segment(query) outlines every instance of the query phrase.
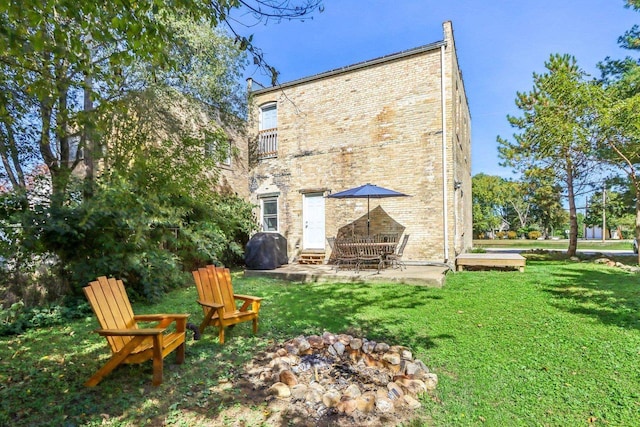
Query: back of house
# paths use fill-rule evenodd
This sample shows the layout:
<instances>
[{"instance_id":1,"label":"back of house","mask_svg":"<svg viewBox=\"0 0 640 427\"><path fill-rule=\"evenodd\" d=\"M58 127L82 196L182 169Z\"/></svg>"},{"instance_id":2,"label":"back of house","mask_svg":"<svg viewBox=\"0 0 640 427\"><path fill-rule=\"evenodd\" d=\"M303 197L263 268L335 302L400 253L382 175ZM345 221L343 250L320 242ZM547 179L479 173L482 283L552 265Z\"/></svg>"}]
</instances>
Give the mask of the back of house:
<instances>
[{"instance_id":1,"label":"back of house","mask_svg":"<svg viewBox=\"0 0 640 427\"><path fill-rule=\"evenodd\" d=\"M249 125L249 189L251 201L256 205L262 231L278 232L287 238L290 261L315 258L326 261L332 254L327 240L336 236L393 235L399 240L407 233L410 237L403 256L406 263L453 262L455 256L472 246L471 185L471 136L470 113L456 52L451 21L443 24L444 40L268 88L260 87L248 80L251 99ZM407 194L411 197L368 198L331 198L326 196L368 183Z\"/></svg>"}]
</instances>

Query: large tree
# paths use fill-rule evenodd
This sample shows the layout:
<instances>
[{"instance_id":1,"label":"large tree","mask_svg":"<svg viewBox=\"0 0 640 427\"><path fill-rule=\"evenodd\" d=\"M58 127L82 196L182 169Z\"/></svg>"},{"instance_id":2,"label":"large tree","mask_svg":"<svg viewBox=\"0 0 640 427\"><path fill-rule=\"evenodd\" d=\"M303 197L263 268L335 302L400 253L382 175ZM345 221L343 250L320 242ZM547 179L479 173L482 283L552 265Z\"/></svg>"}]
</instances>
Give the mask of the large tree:
<instances>
[{"instance_id":1,"label":"large tree","mask_svg":"<svg viewBox=\"0 0 640 427\"><path fill-rule=\"evenodd\" d=\"M599 119L601 157L607 162L625 173L630 181L635 193L635 237L640 239L640 59L629 57L622 60L613 60L608 58L600 65L603 73L603 83L605 95L601 104ZM634 51L640 50L640 28L636 25L619 38L619 44L624 48ZM629 0L627 6L640 11L640 0ZM640 253L637 261L640 263Z\"/></svg>"},{"instance_id":2,"label":"large tree","mask_svg":"<svg viewBox=\"0 0 640 427\"><path fill-rule=\"evenodd\" d=\"M521 117L508 116L509 123L520 132L513 134L513 142L498 136L500 158L504 160L503 165L510 166L521 172L527 180L535 179L539 176L552 177L555 183L563 188L569 208L569 219L570 227L568 255L575 256L577 248L578 226L575 197L582 187L588 184L594 173L593 144L593 119L594 115L591 89L592 83L585 80L585 73L579 68L575 59L568 55L557 55L550 55L549 60L545 62L546 72L541 74L533 73L534 88L529 92L517 94L516 105L523 113Z\"/></svg>"},{"instance_id":3,"label":"large tree","mask_svg":"<svg viewBox=\"0 0 640 427\"><path fill-rule=\"evenodd\" d=\"M174 71L179 78L182 65L175 54L185 46L183 32L175 31L174 17L197 23L204 23L211 27L226 26L235 37L240 49L246 49L254 55L254 62L265 67L260 51L251 42L251 37L239 36L230 17L235 10L243 8L256 20L303 17L321 6L319 0L231 0L175 2L140 1L132 2L112 1L104 2L87 0L67 1L21 0L0 3L0 121L0 155L2 159L2 177L16 190L25 188L25 170L44 163L51 180L51 203L59 206L63 203L72 172L82 161L82 154L86 156L88 178L93 179L95 160L102 150L93 129L95 113L108 108L111 100L121 97L126 90L137 89L126 77L134 66L141 65L152 74ZM275 69L269 68L275 79Z\"/></svg>"}]
</instances>

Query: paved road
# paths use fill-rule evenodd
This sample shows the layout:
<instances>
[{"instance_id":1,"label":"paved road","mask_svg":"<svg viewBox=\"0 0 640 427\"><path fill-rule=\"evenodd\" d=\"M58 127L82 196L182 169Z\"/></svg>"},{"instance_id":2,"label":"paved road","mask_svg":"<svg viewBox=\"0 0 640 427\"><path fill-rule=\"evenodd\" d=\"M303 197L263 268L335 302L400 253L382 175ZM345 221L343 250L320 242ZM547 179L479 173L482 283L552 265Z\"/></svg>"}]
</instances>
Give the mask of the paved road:
<instances>
[{"instance_id":1,"label":"paved road","mask_svg":"<svg viewBox=\"0 0 640 427\"><path fill-rule=\"evenodd\" d=\"M626 250L614 250L614 249L602 251L589 249L585 250L578 249L577 252L582 253L588 255L592 255L597 253L601 253L607 255L631 256L635 255L632 249ZM499 253L518 253L529 250L528 248L510 248L495 247L491 248L485 248L486 252ZM566 252L566 249L547 249L545 250L553 251Z\"/></svg>"}]
</instances>

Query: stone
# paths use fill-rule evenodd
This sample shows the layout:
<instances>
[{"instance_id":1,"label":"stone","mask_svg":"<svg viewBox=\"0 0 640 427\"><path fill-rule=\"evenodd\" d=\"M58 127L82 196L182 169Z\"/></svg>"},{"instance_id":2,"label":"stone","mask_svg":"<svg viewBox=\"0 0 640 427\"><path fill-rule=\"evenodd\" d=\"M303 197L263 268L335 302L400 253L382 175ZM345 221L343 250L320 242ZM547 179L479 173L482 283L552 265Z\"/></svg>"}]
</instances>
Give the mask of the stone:
<instances>
[{"instance_id":1,"label":"stone","mask_svg":"<svg viewBox=\"0 0 640 427\"><path fill-rule=\"evenodd\" d=\"M376 396L374 392L366 392L354 400L356 400L356 406L358 410L364 413L369 413L373 411L375 407Z\"/></svg>"},{"instance_id":2,"label":"stone","mask_svg":"<svg viewBox=\"0 0 640 427\"><path fill-rule=\"evenodd\" d=\"M351 340L349 344L350 348L354 350L358 350L362 348L363 343L361 339L357 338L355 338Z\"/></svg>"},{"instance_id":3,"label":"stone","mask_svg":"<svg viewBox=\"0 0 640 427\"><path fill-rule=\"evenodd\" d=\"M394 382L389 382L387 385L388 392L387 395L391 400L395 400L400 398L404 396L404 393L401 387L401 386Z\"/></svg>"},{"instance_id":4,"label":"stone","mask_svg":"<svg viewBox=\"0 0 640 427\"><path fill-rule=\"evenodd\" d=\"M341 341L336 341L331 347L329 347L334 349L335 355L340 356L345 353L344 352L346 347L345 346Z\"/></svg>"},{"instance_id":5,"label":"stone","mask_svg":"<svg viewBox=\"0 0 640 427\"><path fill-rule=\"evenodd\" d=\"M375 352L379 353L383 353L387 352L390 348L388 344L384 343L377 343L374 349Z\"/></svg>"},{"instance_id":6,"label":"stone","mask_svg":"<svg viewBox=\"0 0 640 427\"><path fill-rule=\"evenodd\" d=\"M390 364L395 365L399 365L401 361L401 359L400 354L393 352L390 352L383 354L382 359Z\"/></svg>"},{"instance_id":7,"label":"stone","mask_svg":"<svg viewBox=\"0 0 640 427\"><path fill-rule=\"evenodd\" d=\"M352 398L350 399L356 398L362 395L360 388L355 384L350 384L345 390L343 393L343 397Z\"/></svg>"},{"instance_id":8,"label":"stone","mask_svg":"<svg viewBox=\"0 0 640 427\"><path fill-rule=\"evenodd\" d=\"M346 345L350 345L349 344L353 338L353 336L345 334L341 334L337 337L340 342L346 346Z\"/></svg>"},{"instance_id":9,"label":"stone","mask_svg":"<svg viewBox=\"0 0 640 427\"><path fill-rule=\"evenodd\" d=\"M268 365L273 371L278 372L290 369L291 367L290 359L286 356L284 357L277 357L272 360Z\"/></svg>"},{"instance_id":10,"label":"stone","mask_svg":"<svg viewBox=\"0 0 640 427\"><path fill-rule=\"evenodd\" d=\"M291 396L291 391L289 387L285 384L281 382L277 382L271 386L268 390L268 393L280 398L286 398Z\"/></svg>"},{"instance_id":11,"label":"stone","mask_svg":"<svg viewBox=\"0 0 640 427\"><path fill-rule=\"evenodd\" d=\"M335 335L329 332L325 331L322 335L323 343L324 341L325 346L329 346L333 344L337 341L337 339Z\"/></svg>"},{"instance_id":12,"label":"stone","mask_svg":"<svg viewBox=\"0 0 640 427\"><path fill-rule=\"evenodd\" d=\"M410 394L411 395L416 396L423 393L427 391L426 385L423 381L414 379L399 378L395 382L402 387L406 394Z\"/></svg>"},{"instance_id":13,"label":"stone","mask_svg":"<svg viewBox=\"0 0 640 427\"><path fill-rule=\"evenodd\" d=\"M287 356L288 354L287 350L285 348L281 348L277 350L275 354L279 357Z\"/></svg>"},{"instance_id":14,"label":"stone","mask_svg":"<svg viewBox=\"0 0 640 427\"><path fill-rule=\"evenodd\" d=\"M403 398L404 402L410 410L415 410L421 407L421 403L416 399L413 397L409 395L404 395Z\"/></svg>"},{"instance_id":15,"label":"stone","mask_svg":"<svg viewBox=\"0 0 640 427\"><path fill-rule=\"evenodd\" d=\"M304 353L307 350L311 348L311 344L307 339L303 338L300 338L296 340L296 345L298 349L298 354Z\"/></svg>"},{"instance_id":16,"label":"stone","mask_svg":"<svg viewBox=\"0 0 640 427\"><path fill-rule=\"evenodd\" d=\"M322 400L323 404L329 408L335 407L340 401L342 396L340 392L334 389L330 389L322 396Z\"/></svg>"},{"instance_id":17,"label":"stone","mask_svg":"<svg viewBox=\"0 0 640 427\"><path fill-rule=\"evenodd\" d=\"M297 384L291 387L290 386L291 397L292 399L301 400L307 400L306 396L309 391L309 387L305 384ZM320 395L319 392L318 395Z\"/></svg>"},{"instance_id":18,"label":"stone","mask_svg":"<svg viewBox=\"0 0 640 427\"><path fill-rule=\"evenodd\" d=\"M324 348L324 342L323 340L320 336L314 335L307 337L307 341L310 346L311 347L315 349L320 349Z\"/></svg>"},{"instance_id":19,"label":"stone","mask_svg":"<svg viewBox=\"0 0 640 427\"><path fill-rule=\"evenodd\" d=\"M299 352L298 346L296 344L289 342L290 343L286 343L284 347L289 354L296 354L296 356Z\"/></svg>"},{"instance_id":20,"label":"stone","mask_svg":"<svg viewBox=\"0 0 640 427\"><path fill-rule=\"evenodd\" d=\"M284 370L280 372L279 377L280 382L284 383L285 384L290 387L294 386L294 385L298 384L298 380L296 376L292 371L288 370Z\"/></svg>"},{"instance_id":21,"label":"stone","mask_svg":"<svg viewBox=\"0 0 640 427\"><path fill-rule=\"evenodd\" d=\"M348 415L352 414L356 409L357 408L357 404L355 400L353 399L342 399L341 401L337 403L336 408L337 412L344 413Z\"/></svg>"},{"instance_id":22,"label":"stone","mask_svg":"<svg viewBox=\"0 0 640 427\"><path fill-rule=\"evenodd\" d=\"M402 359L407 360L412 360L413 358L412 352L408 349L402 349L400 353Z\"/></svg>"},{"instance_id":23,"label":"stone","mask_svg":"<svg viewBox=\"0 0 640 427\"><path fill-rule=\"evenodd\" d=\"M419 375L422 370L422 367L418 364L413 362L409 362L405 364L404 368L404 373L409 376L413 377L417 375Z\"/></svg>"},{"instance_id":24,"label":"stone","mask_svg":"<svg viewBox=\"0 0 640 427\"><path fill-rule=\"evenodd\" d=\"M304 398L306 402L313 404L316 404L322 402L322 398L323 394L316 390L309 388L306 393Z\"/></svg>"},{"instance_id":25,"label":"stone","mask_svg":"<svg viewBox=\"0 0 640 427\"><path fill-rule=\"evenodd\" d=\"M375 405L376 409L383 413L389 413L394 411L394 406L393 401L386 397L376 397L376 400Z\"/></svg>"},{"instance_id":26,"label":"stone","mask_svg":"<svg viewBox=\"0 0 640 427\"><path fill-rule=\"evenodd\" d=\"M366 341L363 345L362 349L363 353L368 354L373 352L377 343L374 341Z\"/></svg>"},{"instance_id":27,"label":"stone","mask_svg":"<svg viewBox=\"0 0 640 427\"><path fill-rule=\"evenodd\" d=\"M431 391L436 389L438 381L438 377L437 374L433 373L427 373L423 379L426 389L427 390Z\"/></svg>"}]
</instances>

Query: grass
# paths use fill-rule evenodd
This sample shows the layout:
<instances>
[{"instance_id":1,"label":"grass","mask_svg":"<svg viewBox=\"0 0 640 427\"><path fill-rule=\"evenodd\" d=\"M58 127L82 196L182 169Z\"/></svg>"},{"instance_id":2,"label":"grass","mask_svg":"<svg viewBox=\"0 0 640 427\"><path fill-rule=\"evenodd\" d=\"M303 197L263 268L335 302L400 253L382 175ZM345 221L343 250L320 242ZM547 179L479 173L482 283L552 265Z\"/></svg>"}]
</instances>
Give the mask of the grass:
<instances>
[{"instance_id":1,"label":"grass","mask_svg":"<svg viewBox=\"0 0 640 427\"><path fill-rule=\"evenodd\" d=\"M239 325L228 334L228 342L220 347L212 329L199 341L188 341L186 364L175 366L169 356L162 387L150 388L151 370L149 365L120 367L93 389L81 385L106 359L106 344L91 331L98 325L92 317L70 323L64 327L33 330L21 336L0 338L0 425L113 426L170 425L259 425L265 421L265 406L239 394L232 384L242 376L241 365L267 345L303 334L351 331L373 339L407 346L440 377L436 393L423 397L417 425L565 426L618 426L635 425L640 416L640 276L598 264L529 259L526 273L489 271L450 273L442 289L393 284L294 284L265 279L234 277L236 292L264 296L259 336L252 337L249 324ZM136 312L191 312L194 324L203 316L195 303L194 286L171 293L160 305L135 307Z\"/></svg>"},{"instance_id":2,"label":"grass","mask_svg":"<svg viewBox=\"0 0 640 427\"><path fill-rule=\"evenodd\" d=\"M474 248L486 248L503 247L529 249L553 249L566 251L568 247L568 240L538 240L516 239L477 239L473 241ZM578 242L578 250L592 250L596 251L619 250L627 250L629 251L633 249L632 240L608 240L604 241L598 240L586 240L580 239Z\"/></svg>"}]
</instances>

